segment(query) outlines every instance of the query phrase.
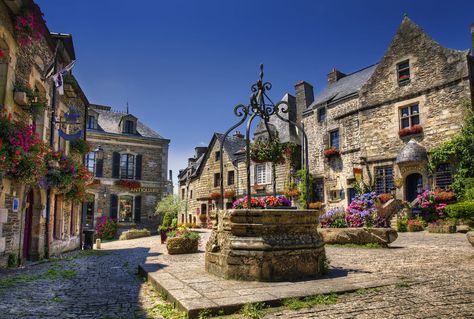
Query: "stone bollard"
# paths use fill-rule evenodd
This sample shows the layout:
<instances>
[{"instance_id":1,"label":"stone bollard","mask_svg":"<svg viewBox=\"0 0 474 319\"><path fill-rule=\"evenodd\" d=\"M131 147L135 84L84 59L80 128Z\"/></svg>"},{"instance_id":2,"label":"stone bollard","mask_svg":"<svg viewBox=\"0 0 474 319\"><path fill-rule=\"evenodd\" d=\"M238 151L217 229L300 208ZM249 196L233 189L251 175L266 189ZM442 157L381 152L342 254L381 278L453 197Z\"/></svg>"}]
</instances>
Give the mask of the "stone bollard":
<instances>
[{"instance_id":1,"label":"stone bollard","mask_svg":"<svg viewBox=\"0 0 474 319\"><path fill-rule=\"evenodd\" d=\"M97 238L99 239L96 239L96 249L101 249L101 239Z\"/></svg>"}]
</instances>

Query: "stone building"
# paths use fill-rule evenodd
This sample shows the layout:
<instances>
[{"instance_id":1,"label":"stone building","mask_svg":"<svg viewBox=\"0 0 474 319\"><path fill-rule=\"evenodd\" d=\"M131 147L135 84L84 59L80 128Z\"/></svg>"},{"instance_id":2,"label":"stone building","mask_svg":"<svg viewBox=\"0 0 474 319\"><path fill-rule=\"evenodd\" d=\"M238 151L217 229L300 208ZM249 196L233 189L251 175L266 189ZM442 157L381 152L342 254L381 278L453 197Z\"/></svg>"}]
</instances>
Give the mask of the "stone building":
<instances>
[{"instance_id":1,"label":"stone building","mask_svg":"<svg viewBox=\"0 0 474 319\"><path fill-rule=\"evenodd\" d=\"M245 196L247 191L247 176L245 151L246 147L245 137L238 131L226 138L223 149L223 154L220 154L220 146L223 139L223 134L215 133L207 147L196 147L194 157L188 159L188 166L179 172L179 197L185 201L185 207L179 218L179 223L191 223L200 224L199 215L204 215L220 206L220 179L220 159L222 158L224 166L224 207L230 208L235 199ZM297 167L293 167L288 160L283 163L275 164L275 170L270 162L257 163L252 161L250 166L252 191L253 196L261 196L273 195L275 189L278 196L284 194L287 185ZM277 133L281 143L291 143L300 146L300 137L297 128L273 116L267 125L275 137ZM296 98L287 93L282 99L288 103L289 112L282 114L283 117L294 121L301 116L296 107ZM254 135L254 139L267 136L265 125L261 122L257 125Z\"/></svg>"},{"instance_id":2,"label":"stone building","mask_svg":"<svg viewBox=\"0 0 474 319\"><path fill-rule=\"evenodd\" d=\"M79 131L83 128L85 110L89 102L72 74L64 79L64 95L59 95L54 106L57 123L51 128L53 80L45 76L54 60L54 54L57 49L57 70L61 69L75 59L75 52L71 35L65 34L51 33L40 16L40 10L32 0L6 1L1 0L0 6L0 108L4 114L9 114L16 120L31 124L40 139L54 150L61 150L70 157L69 142L58 136L58 129L71 134ZM35 184L26 184L7 177L0 170L0 266L26 260L36 260L80 247L81 203L68 201L55 187L48 190ZM43 31L40 37L34 39L28 44L15 25L25 12L34 14L37 24ZM30 87L38 96L44 96L43 106L34 111L30 100L26 99L26 94L17 88L19 84ZM74 110L79 115L74 125L65 123L64 116ZM50 142L51 132L55 134Z\"/></svg>"},{"instance_id":3,"label":"stone building","mask_svg":"<svg viewBox=\"0 0 474 319\"><path fill-rule=\"evenodd\" d=\"M87 188L91 196L86 208L86 223L91 226L98 216L108 216L117 219L123 228L137 225L147 227L152 231L156 230L157 221L154 214L157 201L167 194L172 192L171 182L168 178L168 148L170 140L164 138L141 122L136 116L127 112L114 111L108 106L91 104L88 112L87 127L87 140L92 144L92 152L86 156L86 164L88 168L95 176L95 181Z\"/></svg>"},{"instance_id":4,"label":"stone building","mask_svg":"<svg viewBox=\"0 0 474 319\"><path fill-rule=\"evenodd\" d=\"M316 177L314 188L314 198L325 203L330 207L346 206L354 195L354 183L359 176L363 176L364 182L373 184L377 193L396 193L397 198L411 202L424 189L449 187L451 180L451 167L448 162L442 165L431 175L427 169L427 161L430 151L459 132L462 122L465 102L472 100L473 59L469 50L459 51L442 47L406 16L396 34L379 63L349 74L333 69L328 76L328 84L319 95L313 98L311 85L303 81L298 84L306 89L297 90L297 103L306 108L303 119L309 139L310 172Z\"/></svg>"}]
</instances>

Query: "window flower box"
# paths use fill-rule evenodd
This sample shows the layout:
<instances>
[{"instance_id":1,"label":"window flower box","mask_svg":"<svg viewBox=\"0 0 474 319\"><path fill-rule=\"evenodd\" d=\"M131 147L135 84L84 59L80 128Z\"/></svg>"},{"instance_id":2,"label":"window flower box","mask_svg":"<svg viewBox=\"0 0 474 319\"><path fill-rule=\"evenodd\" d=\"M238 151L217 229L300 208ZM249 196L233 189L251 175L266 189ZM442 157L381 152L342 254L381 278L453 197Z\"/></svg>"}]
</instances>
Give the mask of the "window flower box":
<instances>
[{"instance_id":1,"label":"window flower box","mask_svg":"<svg viewBox=\"0 0 474 319\"><path fill-rule=\"evenodd\" d=\"M220 198L221 197L221 193L219 192L213 192L210 194L210 198L213 200L216 200Z\"/></svg>"},{"instance_id":2,"label":"window flower box","mask_svg":"<svg viewBox=\"0 0 474 319\"><path fill-rule=\"evenodd\" d=\"M325 156L329 158L329 157L336 156L340 154L338 149L334 147L329 147L331 148L326 149L323 151L324 155Z\"/></svg>"},{"instance_id":3,"label":"window flower box","mask_svg":"<svg viewBox=\"0 0 474 319\"><path fill-rule=\"evenodd\" d=\"M415 126L400 129L399 132L399 137L403 137L412 135L419 134L423 133L423 127L420 125L413 125Z\"/></svg>"},{"instance_id":4,"label":"window flower box","mask_svg":"<svg viewBox=\"0 0 474 319\"><path fill-rule=\"evenodd\" d=\"M137 181L129 180L118 180L113 183L117 186L124 188L128 188L131 189L135 188L139 188L141 187L141 183Z\"/></svg>"},{"instance_id":5,"label":"window flower box","mask_svg":"<svg viewBox=\"0 0 474 319\"><path fill-rule=\"evenodd\" d=\"M232 190L227 190L226 192L225 190L224 197L227 198L233 198L235 194L236 193Z\"/></svg>"}]
</instances>

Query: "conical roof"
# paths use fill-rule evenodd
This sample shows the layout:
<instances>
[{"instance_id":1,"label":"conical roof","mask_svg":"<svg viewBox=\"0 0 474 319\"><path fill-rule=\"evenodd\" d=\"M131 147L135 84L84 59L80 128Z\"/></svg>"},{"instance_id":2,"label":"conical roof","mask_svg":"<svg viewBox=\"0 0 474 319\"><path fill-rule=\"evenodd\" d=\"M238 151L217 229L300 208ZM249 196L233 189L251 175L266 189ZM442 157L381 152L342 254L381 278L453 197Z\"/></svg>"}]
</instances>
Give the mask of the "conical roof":
<instances>
[{"instance_id":1,"label":"conical roof","mask_svg":"<svg viewBox=\"0 0 474 319\"><path fill-rule=\"evenodd\" d=\"M408 162L421 161L427 161L428 159L427 153L426 149L413 139L411 139L401 150L397 156L396 161L397 164Z\"/></svg>"}]
</instances>

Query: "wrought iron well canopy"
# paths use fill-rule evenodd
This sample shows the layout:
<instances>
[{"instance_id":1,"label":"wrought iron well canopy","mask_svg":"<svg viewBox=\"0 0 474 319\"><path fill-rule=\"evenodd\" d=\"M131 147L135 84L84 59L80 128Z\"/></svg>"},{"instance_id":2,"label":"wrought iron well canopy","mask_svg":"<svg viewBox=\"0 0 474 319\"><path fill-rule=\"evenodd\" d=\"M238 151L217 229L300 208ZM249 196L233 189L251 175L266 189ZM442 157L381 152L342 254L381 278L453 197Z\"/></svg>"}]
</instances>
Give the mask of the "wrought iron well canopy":
<instances>
[{"instance_id":1,"label":"wrought iron well canopy","mask_svg":"<svg viewBox=\"0 0 474 319\"><path fill-rule=\"evenodd\" d=\"M264 73L264 67L261 63L259 78L251 87L250 103L247 105L240 104L234 107L234 114L241 119L225 132L220 143L220 208L224 209L224 180L223 175L224 171L223 154L223 147L228 134L245 123L245 132L246 146L245 150L246 158L246 183L247 207L251 208L251 186L250 169L251 165L250 152L250 132L252 123L258 116L263 122L270 142L277 137L272 134L269 125L269 121L272 116L275 116L282 121L286 122L297 127L302 137L302 146L301 167L306 171L306 182L309 182L308 161L308 147L307 136L304 129L304 124L295 122L291 120L285 118L280 114L289 112L289 106L287 101L281 101L275 104L266 93L272 89L272 83L263 81ZM273 174L273 188L274 196L276 193L275 174ZM309 199L309 187L306 187L306 199ZM275 163L272 162L273 172L275 172Z\"/></svg>"}]
</instances>

